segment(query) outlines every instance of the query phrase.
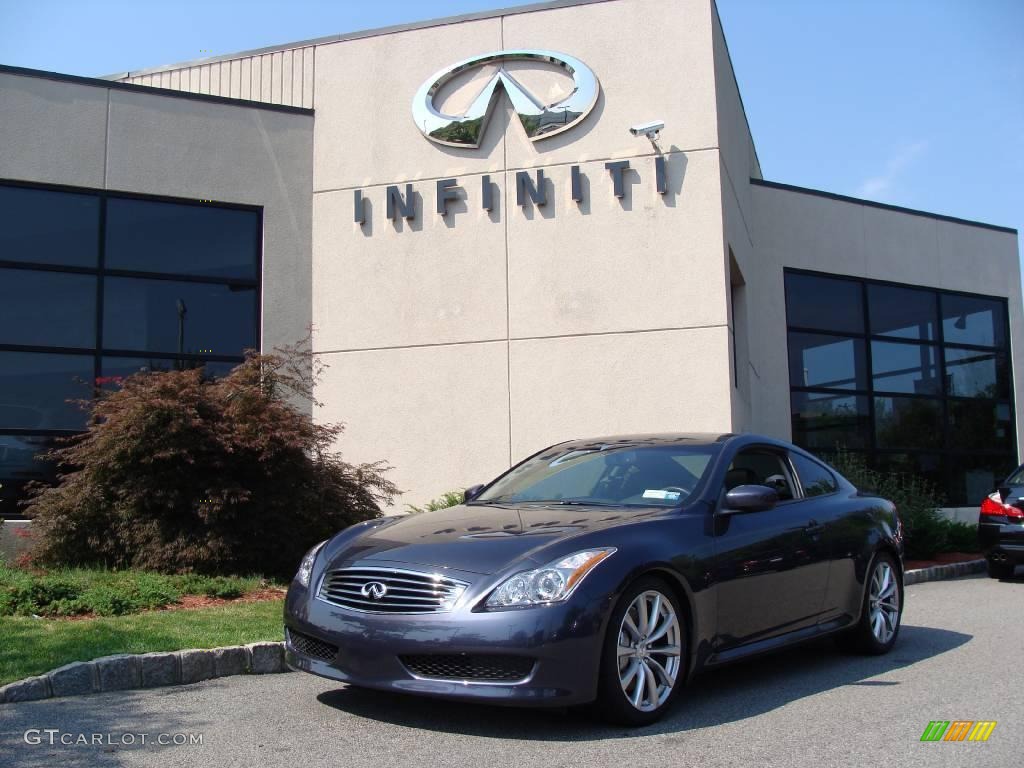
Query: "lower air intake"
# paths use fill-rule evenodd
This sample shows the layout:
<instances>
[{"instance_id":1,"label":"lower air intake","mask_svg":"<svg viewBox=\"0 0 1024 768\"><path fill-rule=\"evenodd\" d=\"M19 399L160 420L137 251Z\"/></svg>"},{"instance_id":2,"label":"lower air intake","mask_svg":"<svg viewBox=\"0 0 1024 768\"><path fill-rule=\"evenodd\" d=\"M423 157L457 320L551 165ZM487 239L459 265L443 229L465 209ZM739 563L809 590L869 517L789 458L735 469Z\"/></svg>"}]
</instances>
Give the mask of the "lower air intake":
<instances>
[{"instance_id":1,"label":"lower air intake","mask_svg":"<svg viewBox=\"0 0 1024 768\"><path fill-rule=\"evenodd\" d=\"M444 655L430 654L428 655L404 655L399 657L401 662L412 674L422 678L456 680L467 680L505 682L519 681L529 677L535 663L534 658L506 655L470 655L460 654Z\"/></svg>"},{"instance_id":2,"label":"lower air intake","mask_svg":"<svg viewBox=\"0 0 1024 768\"><path fill-rule=\"evenodd\" d=\"M287 637L289 646L295 651L302 655L326 661L333 662L338 652L339 647L288 628Z\"/></svg>"}]
</instances>

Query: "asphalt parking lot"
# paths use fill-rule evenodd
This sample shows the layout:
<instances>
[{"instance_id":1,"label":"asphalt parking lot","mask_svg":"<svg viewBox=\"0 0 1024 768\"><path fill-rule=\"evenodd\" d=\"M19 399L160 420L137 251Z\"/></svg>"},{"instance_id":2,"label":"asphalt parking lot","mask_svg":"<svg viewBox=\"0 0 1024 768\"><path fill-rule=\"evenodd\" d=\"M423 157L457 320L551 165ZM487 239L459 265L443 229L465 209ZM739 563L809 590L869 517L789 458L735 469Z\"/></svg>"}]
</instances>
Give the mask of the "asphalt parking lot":
<instances>
[{"instance_id":1,"label":"asphalt parking lot","mask_svg":"<svg viewBox=\"0 0 1024 768\"><path fill-rule=\"evenodd\" d=\"M189 686L0 706L0 766L254 766L258 765L315 766L516 766L739 766L1006 766L1019 764L1024 739L1019 652L1024 641L1024 570L1014 580L1001 582L979 577L909 586L901 638L890 656L870 658L844 655L827 640L699 677L667 718L653 727L634 731L600 726L573 712L512 710L462 705L355 690L303 674L227 678ZM986 743L919 742L929 720L995 720L999 723ZM25 744L27 729L58 729L65 734L112 734L113 745L71 745ZM201 734L202 744L153 746L158 734ZM134 746L118 744L123 734L135 734Z\"/></svg>"}]
</instances>

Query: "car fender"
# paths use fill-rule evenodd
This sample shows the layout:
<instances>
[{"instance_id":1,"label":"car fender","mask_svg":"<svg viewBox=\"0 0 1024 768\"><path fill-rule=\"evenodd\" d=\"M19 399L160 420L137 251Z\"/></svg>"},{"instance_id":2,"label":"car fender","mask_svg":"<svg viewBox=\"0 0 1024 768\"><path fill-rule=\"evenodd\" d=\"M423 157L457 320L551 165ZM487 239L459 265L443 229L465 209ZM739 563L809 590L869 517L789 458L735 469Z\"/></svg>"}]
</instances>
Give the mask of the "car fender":
<instances>
[{"instance_id":1,"label":"car fender","mask_svg":"<svg viewBox=\"0 0 1024 768\"><path fill-rule=\"evenodd\" d=\"M617 552L590 573L581 585L582 599L600 603L601 637L605 638L613 609L629 586L638 579L648 575L657 575L669 581L683 605L687 645L686 674L689 679L710 652L716 613L712 590L707 588L707 574L697 565L710 557L712 543L709 538L704 543L707 551L700 555L702 547L695 542L687 557L678 557L678 546L673 542L677 535L704 536L704 525L699 512L688 515L683 514L631 524L627 536L617 535ZM608 545L597 540L583 544L582 538L575 540L574 550L584 549L589 545L597 546ZM688 529L685 534L680 534L680 528Z\"/></svg>"}]
</instances>

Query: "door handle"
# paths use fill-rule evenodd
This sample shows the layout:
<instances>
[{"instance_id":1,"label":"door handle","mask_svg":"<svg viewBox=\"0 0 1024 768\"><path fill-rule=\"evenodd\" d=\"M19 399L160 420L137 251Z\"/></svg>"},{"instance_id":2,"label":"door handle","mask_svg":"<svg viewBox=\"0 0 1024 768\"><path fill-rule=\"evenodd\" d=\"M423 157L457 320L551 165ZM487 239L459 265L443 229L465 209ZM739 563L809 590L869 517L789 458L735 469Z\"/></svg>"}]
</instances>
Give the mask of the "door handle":
<instances>
[{"instance_id":1,"label":"door handle","mask_svg":"<svg viewBox=\"0 0 1024 768\"><path fill-rule=\"evenodd\" d=\"M809 534L817 534L824 530L824 526L814 519L812 519L805 525L804 530Z\"/></svg>"}]
</instances>

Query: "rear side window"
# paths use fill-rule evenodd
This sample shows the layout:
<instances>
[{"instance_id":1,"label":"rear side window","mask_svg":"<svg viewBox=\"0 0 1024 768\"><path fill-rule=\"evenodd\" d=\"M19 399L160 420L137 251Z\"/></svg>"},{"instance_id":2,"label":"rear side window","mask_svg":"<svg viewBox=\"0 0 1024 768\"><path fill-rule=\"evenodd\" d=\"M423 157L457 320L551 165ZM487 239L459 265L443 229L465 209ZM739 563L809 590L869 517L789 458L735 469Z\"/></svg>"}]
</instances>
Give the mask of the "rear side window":
<instances>
[{"instance_id":1,"label":"rear side window","mask_svg":"<svg viewBox=\"0 0 1024 768\"><path fill-rule=\"evenodd\" d=\"M790 457L798 475L800 484L803 490L805 497L809 497L825 495L836 491L838 487L834 475L822 465L799 454L792 453Z\"/></svg>"}]
</instances>

